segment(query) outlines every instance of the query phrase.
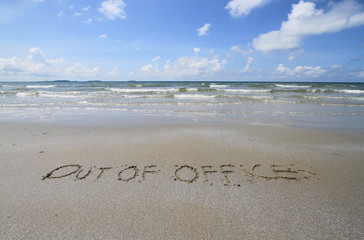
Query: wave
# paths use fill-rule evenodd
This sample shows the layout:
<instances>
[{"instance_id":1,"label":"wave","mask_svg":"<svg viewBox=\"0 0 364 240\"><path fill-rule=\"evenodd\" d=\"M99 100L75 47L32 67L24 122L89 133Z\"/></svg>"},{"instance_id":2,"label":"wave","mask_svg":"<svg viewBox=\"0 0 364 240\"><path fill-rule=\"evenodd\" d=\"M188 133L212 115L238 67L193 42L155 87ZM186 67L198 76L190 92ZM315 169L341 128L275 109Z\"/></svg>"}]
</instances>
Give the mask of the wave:
<instances>
[{"instance_id":1,"label":"wave","mask_svg":"<svg viewBox=\"0 0 364 240\"><path fill-rule=\"evenodd\" d=\"M28 96L32 97L37 96L40 94L37 92L17 92L16 95L18 97L30 97Z\"/></svg>"},{"instance_id":2,"label":"wave","mask_svg":"<svg viewBox=\"0 0 364 240\"><path fill-rule=\"evenodd\" d=\"M198 91L199 88L187 88L187 91L195 92Z\"/></svg>"},{"instance_id":3,"label":"wave","mask_svg":"<svg viewBox=\"0 0 364 240\"><path fill-rule=\"evenodd\" d=\"M212 88L198 88L198 92L215 92L219 90Z\"/></svg>"},{"instance_id":4,"label":"wave","mask_svg":"<svg viewBox=\"0 0 364 240\"><path fill-rule=\"evenodd\" d=\"M135 89L125 88L108 88L106 89L113 92L128 93L139 93L156 92L158 93L163 92L177 92L180 90L176 88L171 89L167 89L153 88L139 88Z\"/></svg>"},{"instance_id":5,"label":"wave","mask_svg":"<svg viewBox=\"0 0 364 240\"><path fill-rule=\"evenodd\" d=\"M11 91L0 91L0 96L15 95L17 94L17 92Z\"/></svg>"},{"instance_id":6,"label":"wave","mask_svg":"<svg viewBox=\"0 0 364 240\"><path fill-rule=\"evenodd\" d=\"M139 88L143 87L143 84L131 84L131 86Z\"/></svg>"},{"instance_id":7,"label":"wave","mask_svg":"<svg viewBox=\"0 0 364 240\"><path fill-rule=\"evenodd\" d=\"M144 95L136 94L124 94L119 97L129 99L146 98L156 99L165 98L174 98L174 95L172 94L157 95L149 94L148 95L142 94Z\"/></svg>"},{"instance_id":8,"label":"wave","mask_svg":"<svg viewBox=\"0 0 364 240\"><path fill-rule=\"evenodd\" d=\"M312 90L306 89L288 89L290 90L286 89L285 90L279 89L272 89L268 91L273 94L274 93L287 92L302 93L308 93L312 92Z\"/></svg>"},{"instance_id":9,"label":"wave","mask_svg":"<svg viewBox=\"0 0 364 240\"><path fill-rule=\"evenodd\" d=\"M333 93L336 91L332 89L313 89L315 90L311 90L311 92L318 93Z\"/></svg>"},{"instance_id":10,"label":"wave","mask_svg":"<svg viewBox=\"0 0 364 240\"><path fill-rule=\"evenodd\" d=\"M270 89L261 90L253 89L224 89L225 92L240 93L262 93L269 92L272 90Z\"/></svg>"},{"instance_id":11,"label":"wave","mask_svg":"<svg viewBox=\"0 0 364 240\"><path fill-rule=\"evenodd\" d=\"M57 87L57 85L27 85L26 88L52 88Z\"/></svg>"},{"instance_id":12,"label":"wave","mask_svg":"<svg viewBox=\"0 0 364 240\"><path fill-rule=\"evenodd\" d=\"M96 94L95 92L89 93L88 94L84 92L77 91L59 92L53 92L43 91L39 91L38 94L38 96L42 97L55 98L87 98L93 96L97 95Z\"/></svg>"},{"instance_id":13,"label":"wave","mask_svg":"<svg viewBox=\"0 0 364 240\"><path fill-rule=\"evenodd\" d=\"M217 95L216 98L222 99L226 99L243 100L272 100L276 98L274 96L266 95L239 95L219 94L221 95Z\"/></svg>"},{"instance_id":14,"label":"wave","mask_svg":"<svg viewBox=\"0 0 364 240\"><path fill-rule=\"evenodd\" d=\"M313 86L310 85L303 85L287 84L275 84L275 86L282 88L309 88Z\"/></svg>"},{"instance_id":15,"label":"wave","mask_svg":"<svg viewBox=\"0 0 364 240\"><path fill-rule=\"evenodd\" d=\"M196 94L174 94L174 98L179 99L211 99L215 98L215 95Z\"/></svg>"},{"instance_id":16,"label":"wave","mask_svg":"<svg viewBox=\"0 0 364 240\"><path fill-rule=\"evenodd\" d=\"M228 87L228 85L220 84L212 83L211 82L210 87L215 88L224 88Z\"/></svg>"},{"instance_id":17,"label":"wave","mask_svg":"<svg viewBox=\"0 0 364 240\"><path fill-rule=\"evenodd\" d=\"M10 85L0 85L0 88L12 88L14 86Z\"/></svg>"},{"instance_id":18,"label":"wave","mask_svg":"<svg viewBox=\"0 0 364 240\"><path fill-rule=\"evenodd\" d=\"M353 106L344 110L350 112L363 112L364 106L364 84L327 84L305 83L253 83L217 82L213 83L203 82L168 82L164 83L142 82L108 82L96 83L74 82L65 84L50 82L39 83L33 82L17 83L1 83L0 94L0 106L4 109L14 107L20 110L34 108L43 109L49 107L63 109L95 109L118 110L122 109L148 111L169 111L173 112L186 111L206 112L211 110L218 112L241 111L247 109L253 109L261 107L269 111L280 108L284 110L289 109L294 109L301 104L303 109L314 108L321 105L327 106L334 112L342 106ZM340 107L335 109L336 105Z\"/></svg>"},{"instance_id":19,"label":"wave","mask_svg":"<svg viewBox=\"0 0 364 240\"><path fill-rule=\"evenodd\" d=\"M340 92L352 94L364 94L364 90L356 90L345 89L341 90L337 90L335 91Z\"/></svg>"}]
</instances>

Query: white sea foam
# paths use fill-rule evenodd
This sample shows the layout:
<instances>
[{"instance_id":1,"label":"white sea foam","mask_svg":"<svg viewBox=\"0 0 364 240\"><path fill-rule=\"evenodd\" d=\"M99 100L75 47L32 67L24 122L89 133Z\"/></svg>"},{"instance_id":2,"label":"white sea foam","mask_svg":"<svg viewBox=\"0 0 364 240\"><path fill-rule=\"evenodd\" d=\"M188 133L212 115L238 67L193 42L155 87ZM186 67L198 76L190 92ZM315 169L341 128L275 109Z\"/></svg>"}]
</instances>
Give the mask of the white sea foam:
<instances>
[{"instance_id":1,"label":"white sea foam","mask_svg":"<svg viewBox=\"0 0 364 240\"><path fill-rule=\"evenodd\" d=\"M176 94L175 93L174 98L179 99L211 99L215 98L215 95L211 95L197 94Z\"/></svg>"},{"instance_id":2,"label":"white sea foam","mask_svg":"<svg viewBox=\"0 0 364 240\"><path fill-rule=\"evenodd\" d=\"M362 100L360 101L364 100L364 97L354 97L346 95L340 96L312 96L308 95L310 96L302 96L303 98L312 99L316 99L320 100L324 99L333 100ZM357 96L356 94L355 96Z\"/></svg>"},{"instance_id":3,"label":"white sea foam","mask_svg":"<svg viewBox=\"0 0 364 240\"><path fill-rule=\"evenodd\" d=\"M86 105L91 104L87 101L78 101L77 104Z\"/></svg>"},{"instance_id":4,"label":"white sea foam","mask_svg":"<svg viewBox=\"0 0 364 240\"><path fill-rule=\"evenodd\" d=\"M54 111L82 110L103 111L142 111L146 114L158 112L210 114L217 113L256 114L255 109L262 109L262 113L272 113L276 110L281 110L283 114L311 114L310 111L320 114L325 110L323 106L327 106L327 112L347 111L346 115L355 114L364 114L364 90L360 84L351 85L304 83L264 83L260 84L244 83L228 83L218 82L205 84L192 82L184 83L180 82L174 83L147 84L139 82L132 84L124 82L116 83L103 83L92 85L82 82L70 83L19 83L2 85L0 89L0 110L15 109L11 111L26 112L22 110Z\"/></svg>"},{"instance_id":5,"label":"white sea foam","mask_svg":"<svg viewBox=\"0 0 364 240\"><path fill-rule=\"evenodd\" d=\"M52 88L57 87L57 85L27 85L26 88Z\"/></svg>"},{"instance_id":6,"label":"white sea foam","mask_svg":"<svg viewBox=\"0 0 364 240\"><path fill-rule=\"evenodd\" d=\"M126 93L137 93L154 92L160 93L163 92L175 92L179 91L179 89L173 88L169 89L153 88L141 88L136 89L124 88L107 88L107 90L115 92Z\"/></svg>"},{"instance_id":7,"label":"white sea foam","mask_svg":"<svg viewBox=\"0 0 364 240\"><path fill-rule=\"evenodd\" d=\"M123 98L131 99L142 98L163 98L167 95L152 95L150 94L146 95L142 94L144 95L132 94L124 94L120 96Z\"/></svg>"},{"instance_id":8,"label":"white sea foam","mask_svg":"<svg viewBox=\"0 0 364 240\"><path fill-rule=\"evenodd\" d=\"M259 96L255 95L253 96L249 96L249 98L256 99L268 99L266 100L270 99L274 99L274 97L272 96Z\"/></svg>"},{"instance_id":9,"label":"white sea foam","mask_svg":"<svg viewBox=\"0 0 364 240\"><path fill-rule=\"evenodd\" d=\"M275 86L283 88L309 88L313 86L310 85L298 85L286 84L288 85L282 84L275 84Z\"/></svg>"},{"instance_id":10,"label":"white sea foam","mask_svg":"<svg viewBox=\"0 0 364 240\"><path fill-rule=\"evenodd\" d=\"M53 92L43 91L39 91L39 96L43 97L56 98L86 98L92 96L89 94L85 93L76 91L62 92Z\"/></svg>"},{"instance_id":11,"label":"white sea foam","mask_svg":"<svg viewBox=\"0 0 364 240\"><path fill-rule=\"evenodd\" d=\"M36 96L39 94L36 92L17 92L16 95L18 97L27 97L32 96Z\"/></svg>"},{"instance_id":12,"label":"white sea foam","mask_svg":"<svg viewBox=\"0 0 364 240\"><path fill-rule=\"evenodd\" d=\"M223 90L227 92L238 93L261 93L268 92L271 90L269 89L262 90L252 89L225 89Z\"/></svg>"},{"instance_id":13,"label":"white sea foam","mask_svg":"<svg viewBox=\"0 0 364 240\"><path fill-rule=\"evenodd\" d=\"M190 92L198 91L198 88L187 88L187 91L192 91Z\"/></svg>"},{"instance_id":14,"label":"white sea foam","mask_svg":"<svg viewBox=\"0 0 364 240\"><path fill-rule=\"evenodd\" d=\"M352 94L363 94L364 92L364 90L356 90L344 89L342 90L338 90L338 92L342 92Z\"/></svg>"},{"instance_id":15,"label":"white sea foam","mask_svg":"<svg viewBox=\"0 0 364 240\"><path fill-rule=\"evenodd\" d=\"M211 83L210 86L212 88L225 88L229 86L227 85L219 84Z\"/></svg>"}]
</instances>

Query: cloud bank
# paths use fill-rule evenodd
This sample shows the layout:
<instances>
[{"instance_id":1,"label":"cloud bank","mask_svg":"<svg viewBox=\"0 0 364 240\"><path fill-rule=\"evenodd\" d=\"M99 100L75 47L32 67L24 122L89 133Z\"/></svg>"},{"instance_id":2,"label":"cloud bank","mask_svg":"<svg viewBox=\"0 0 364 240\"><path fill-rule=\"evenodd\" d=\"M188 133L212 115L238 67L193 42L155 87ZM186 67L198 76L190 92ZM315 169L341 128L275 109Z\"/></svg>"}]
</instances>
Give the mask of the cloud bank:
<instances>
[{"instance_id":1,"label":"cloud bank","mask_svg":"<svg viewBox=\"0 0 364 240\"><path fill-rule=\"evenodd\" d=\"M181 57L174 61L169 60L165 61L164 66L160 66L156 63L152 64L148 64L139 68L139 72L138 77L142 78L146 78L155 77L159 79L172 79L189 78L210 76L222 70L227 61L225 60L220 60L217 55L210 57L204 57L197 55L193 56L189 56ZM195 51L199 48L195 48L194 51L195 53L199 51Z\"/></svg>"},{"instance_id":2,"label":"cloud bank","mask_svg":"<svg viewBox=\"0 0 364 240\"><path fill-rule=\"evenodd\" d=\"M85 77L95 77L99 72L99 67L92 68L88 68L84 66L79 62L73 65L69 65L63 58L55 59L51 59L47 58L43 52L38 48L34 47L29 50L29 54L24 60L18 57L6 58L0 58L0 75L19 76L48 76L76 78Z\"/></svg>"},{"instance_id":3,"label":"cloud bank","mask_svg":"<svg viewBox=\"0 0 364 240\"><path fill-rule=\"evenodd\" d=\"M311 66L297 66L293 69L286 67L282 64L279 64L276 70L275 69L275 74L276 74L282 77L299 77L301 76L312 77L316 78L321 76L327 72L328 71L324 69L320 66L313 67Z\"/></svg>"},{"instance_id":4,"label":"cloud bank","mask_svg":"<svg viewBox=\"0 0 364 240\"><path fill-rule=\"evenodd\" d=\"M326 12L321 9L316 9L316 5L312 2L305 2L304 0L300 0L299 4L293 4L291 13L287 15L289 20L282 22L281 27L278 31L273 31L260 35L256 38L253 39L253 45L255 49L264 52L269 52L277 50L286 50L300 47L304 38L309 36L327 33L334 33L345 29L364 25L364 16L363 5L353 0L345 0L341 2L332 4L332 7Z\"/></svg>"}]
</instances>

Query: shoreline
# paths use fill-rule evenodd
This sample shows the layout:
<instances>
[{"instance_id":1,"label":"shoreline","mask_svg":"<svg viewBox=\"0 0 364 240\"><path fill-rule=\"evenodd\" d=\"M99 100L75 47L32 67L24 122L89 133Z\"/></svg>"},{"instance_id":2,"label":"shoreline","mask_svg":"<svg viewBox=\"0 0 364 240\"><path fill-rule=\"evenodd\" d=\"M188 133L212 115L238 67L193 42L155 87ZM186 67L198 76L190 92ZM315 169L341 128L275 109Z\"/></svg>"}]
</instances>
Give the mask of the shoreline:
<instances>
[{"instance_id":1,"label":"shoreline","mask_svg":"<svg viewBox=\"0 0 364 240\"><path fill-rule=\"evenodd\" d=\"M221 124L215 121L206 124L202 122L159 124L103 126L78 126L32 123L0 123L1 137L0 150L3 154L1 161L0 180L3 184L0 190L2 197L0 203L4 212L1 218L1 231L4 238L48 239L121 238L148 239L152 238L195 239L245 238L250 239L263 238L295 239L360 238L364 236L362 231L364 195L363 174L364 170L363 151L364 134L360 132L339 132L276 126Z\"/></svg>"},{"instance_id":2,"label":"shoreline","mask_svg":"<svg viewBox=\"0 0 364 240\"><path fill-rule=\"evenodd\" d=\"M187 82L179 81L159 82L151 81L137 82L43 82L35 83L17 82L6 84L0 84L0 93L3 100L1 105L0 114L1 121L16 122L36 122L83 126L111 126L126 125L130 126L150 124L191 123L241 125L254 124L265 125L269 124L329 130L357 131L364 132L364 115L363 111L364 93L363 84L347 83L339 85L332 83L302 83L290 82L281 84L272 82L251 83L206 81L202 82Z\"/></svg>"}]
</instances>

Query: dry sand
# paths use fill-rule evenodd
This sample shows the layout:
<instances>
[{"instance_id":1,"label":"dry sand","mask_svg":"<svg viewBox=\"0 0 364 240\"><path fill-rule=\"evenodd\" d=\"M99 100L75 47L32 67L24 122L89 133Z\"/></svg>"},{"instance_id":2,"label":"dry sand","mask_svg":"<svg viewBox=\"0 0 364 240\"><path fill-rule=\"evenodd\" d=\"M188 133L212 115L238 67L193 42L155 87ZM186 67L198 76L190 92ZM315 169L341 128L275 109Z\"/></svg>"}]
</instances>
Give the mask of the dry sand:
<instances>
[{"instance_id":1,"label":"dry sand","mask_svg":"<svg viewBox=\"0 0 364 240\"><path fill-rule=\"evenodd\" d=\"M0 225L1 239L364 239L364 133L334 132L274 126L240 126L216 124L176 124L145 126L79 127L22 123L0 123Z\"/></svg>"}]
</instances>

